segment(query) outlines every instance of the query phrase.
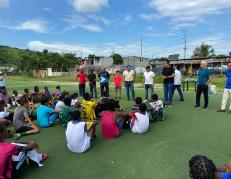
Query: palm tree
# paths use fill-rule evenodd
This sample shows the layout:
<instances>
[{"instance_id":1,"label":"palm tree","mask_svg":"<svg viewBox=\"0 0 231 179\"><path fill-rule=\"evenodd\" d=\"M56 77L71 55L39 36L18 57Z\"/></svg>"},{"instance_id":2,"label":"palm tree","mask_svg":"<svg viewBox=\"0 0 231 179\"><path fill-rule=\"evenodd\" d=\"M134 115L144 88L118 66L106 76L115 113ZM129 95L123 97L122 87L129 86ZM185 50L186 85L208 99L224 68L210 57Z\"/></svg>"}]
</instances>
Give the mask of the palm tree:
<instances>
[{"instance_id":1,"label":"palm tree","mask_svg":"<svg viewBox=\"0 0 231 179\"><path fill-rule=\"evenodd\" d=\"M211 47L213 46L208 45L203 42L200 46L201 47L196 47L193 52L192 58L197 58L210 57L215 55L215 52L213 48Z\"/></svg>"}]
</instances>

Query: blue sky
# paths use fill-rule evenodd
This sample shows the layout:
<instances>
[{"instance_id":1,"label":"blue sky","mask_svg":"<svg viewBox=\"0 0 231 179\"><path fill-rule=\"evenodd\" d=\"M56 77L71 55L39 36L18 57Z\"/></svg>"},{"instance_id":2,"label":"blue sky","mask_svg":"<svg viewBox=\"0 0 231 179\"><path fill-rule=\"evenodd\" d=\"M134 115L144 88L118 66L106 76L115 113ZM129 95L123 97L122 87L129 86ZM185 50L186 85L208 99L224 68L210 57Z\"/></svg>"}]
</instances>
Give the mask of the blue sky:
<instances>
[{"instance_id":1,"label":"blue sky","mask_svg":"<svg viewBox=\"0 0 231 179\"><path fill-rule=\"evenodd\" d=\"M184 36L184 32L186 29L187 39L187 57L190 57L194 48L204 42L214 47L216 54L228 54L231 50L231 39L230 35L231 31L231 0L193 0L195 1L182 0L81 0L0 0L0 44L21 48L41 51L46 48L50 51L65 52L70 52L85 56L92 54L109 56L113 52L122 54L123 56L134 55L140 56L140 44L141 34L143 37L143 55L146 57L159 57L179 53L183 58Z\"/></svg>"}]
</instances>

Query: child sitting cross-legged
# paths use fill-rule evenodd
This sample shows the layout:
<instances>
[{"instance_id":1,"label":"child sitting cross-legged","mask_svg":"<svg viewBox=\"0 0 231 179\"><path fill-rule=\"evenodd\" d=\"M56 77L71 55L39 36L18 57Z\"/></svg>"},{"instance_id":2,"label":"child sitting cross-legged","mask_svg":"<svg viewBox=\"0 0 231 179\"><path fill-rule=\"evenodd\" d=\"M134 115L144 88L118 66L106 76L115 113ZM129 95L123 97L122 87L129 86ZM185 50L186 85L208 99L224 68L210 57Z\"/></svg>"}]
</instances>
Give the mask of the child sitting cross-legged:
<instances>
[{"instance_id":1,"label":"child sitting cross-legged","mask_svg":"<svg viewBox=\"0 0 231 179\"><path fill-rule=\"evenodd\" d=\"M36 143L32 141L26 142L20 142L18 141L14 143L8 143L4 141L9 137L9 135L4 125L0 125L0 174L0 178L3 179L17 178L20 176L18 176L21 165L24 163L25 159L26 158L30 159L38 164L38 166L43 166L40 162L48 158L48 154L41 154L37 153L36 149L39 147Z\"/></svg>"},{"instance_id":2,"label":"child sitting cross-legged","mask_svg":"<svg viewBox=\"0 0 231 179\"><path fill-rule=\"evenodd\" d=\"M33 99L33 103L39 103L41 100L41 94L38 86L34 86L34 90L32 94L31 95Z\"/></svg>"},{"instance_id":3,"label":"child sitting cross-legged","mask_svg":"<svg viewBox=\"0 0 231 179\"><path fill-rule=\"evenodd\" d=\"M62 108L65 104L64 103L64 97L63 96L59 96L58 99L58 100L55 106L55 110L60 112Z\"/></svg>"},{"instance_id":4,"label":"child sitting cross-legged","mask_svg":"<svg viewBox=\"0 0 231 179\"><path fill-rule=\"evenodd\" d=\"M10 99L10 104L12 107L16 107L20 105L19 102L19 101L22 96L20 93L19 95L17 90L13 90L13 93Z\"/></svg>"},{"instance_id":5,"label":"child sitting cross-legged","mask_svg":"<svg viewBox=\"0 0 231 179\"><path fill-rule=\"evenodd\" d=\"M33 101L32 96L29 90L30 89L25 88L27 89L24 89L24 92L23 97L27 98L31 105L32 103L33 105Z\"/></svg>"},{"instance_id":6,"label":"child sitting cross-legged","mask_svg":"<svg viewBox=\"0 0 231 179\"><path fill-rule=\"evenodd\" d=\"M39 132L39 128L34 124L29 116L28 110L29 106L29 102L27 98L24 97L20 99L20 106L15 110L13 118L13 125L16 131L15 138L18 139L23 136L28 135L35 134Z\"/></svg>"},{"instance_id":7,"label":"child sitting cross-legged","mask_svg":"<svg viewBox=\"0 0 231 179\"><path fill-rule=\"evenodd\" d=\"M78 98L78 93L75 93L71 94L70 98L71 96L71 106L74 107L81 107L81 103L79 102L77 98Z\"/></svg>"},{"instance_id":8,"label":"child sitting cross-legged","mask_svg":"<svg viewBox=\"0 0 231 179\"><path fill-rule=\"evenodd\" d=\"M141 97L137 97L135 100L135 103L132 108L132 112L139 112L139 107L143 102ZM145 103L147 107L146 113L147 112L148 113L150 122L155 122L155 121L152 114L151 106L149 105L147 99Z\"/></svg>"},{"instance_id":9,"label":"child sitting cross-legged","mask_svg":"<svg viewBox=\"0 0 231 179\"><path fill-rule=\"evenodd\" d=\"M72 119L71 116L71 112L75 111L76 109L72 106L71 105L71 101L72 101L71 97L66 97L64 100L64 106L62 106L60 113L60 119L59 117L60 123L61 125L65 127L68 122Z\"/></svg>"},{"instance_id":10,"label":"child sitting cross-legged","mask_svg":"<svg viewBox=\"0 0 231 179\"><path fill-rule=\"evenodd\" d=\"M46 97L42 97L41 100L41 104L37 109L37 121L40 127L46 128L44 127L49 127L55 122L58 117L58 115L57 111L55 111L52 107L51 109L52 104L52 100L51 99Z\"/></svg>"},{"instance_id":11,"label":"child sitting cross-legged","mask_svg":"<svg viewBox=\"0 0 231 179\"><path fill-rule=\"evenodd\" d=\"M48 98L52 98L52 96L48 88L49 87L44 87L44 96Z\"/></svg>"},{"instance_id":12,"label":"child sitting cross-legged","mask_svg":"<svg viewBox=\"0 0 231 179\"><path fill-rule=\"evenodd\" d=\"M55 99L57 99L62 95L61 88L60 86L56 86L55 93L53 95Z\"/></svg>"},{"instance_id":13,"label":"child sitting cross-legged","mask_svg":"<svg viewBox=\"0 0 231 179\"><path fill-rule=\"evenodd\" d=\"M102 136L106 139L112 139L119 136L120 132L120 129L124 128L125 122L129 120L129 113L116 110L118 105L115 100L111 99L106 99L104 102L105 108L103 112L102 110L101 116L101 120Z\"/></svg>"},{"instance_id":14,"label":"child sitting cross-legged","mask_svg":"<svg viewBox=\"0 0 231 179\"><path fill-rule=\"evenodd\" d=\"M82 118L88 120L94 120L96 119L95 110L96 105L97 107L97 102L91 101L91 97L92 98L90 94L88 93L84 93L83 98L85 99L82 102Z\"/></svg>"},{"instance_id":15,"label":"child sitting cross-legged","mask_svg":"<svg viewBox=\"0 0 231 179\"><path fill-rule=\"evenodd\" d=\"M148 131L149 125L149 117L146 111L147 107L145 103L141 103L139 107L139 111L132 114L132 118L130 123L131 131L134 133L146 133Z\"/></svg>"},{"instance_id":16,"label":"child sitting cross-legged","mask_svg":"<svg viewBox=\"0 0 231 179\"><path fill-rule=\"evenodd\" d=\"M94 120L92 121L85 121L81 120L81 112L76 110L76 111L71 112L71 114L72 120L68 122L67 127L66 134L67 146L70 151L77 153L82 153L86 151L90 148L92 143L96 138L95 131L95 127L97 123L98 122Z\"/></svg>"},{"instance_id":17,"label":"child sitting cross-legged","mask_svg":"<svg viewBox=\"0 0 231 179\"><path fill-rule=\"evenodd\" d=\"M3 124L10 124L11 118L10 114L7 110L6 106L5 101L0 99L0 122Z\"/></svg>"},{"instance_id":18,"label":"child sitting cross-legged","mask_svg":"<svg viewBox=\"0 0 231 179\"><path fill-rule=\"evenodd\" d=\"M164 118L164 108L163 101L158 99L158 95L156 94L152 94L151 97L151 101L149 103L150 107L151 105L153 117L155 120L163 120Z\"/></svg>"}]
</instances>

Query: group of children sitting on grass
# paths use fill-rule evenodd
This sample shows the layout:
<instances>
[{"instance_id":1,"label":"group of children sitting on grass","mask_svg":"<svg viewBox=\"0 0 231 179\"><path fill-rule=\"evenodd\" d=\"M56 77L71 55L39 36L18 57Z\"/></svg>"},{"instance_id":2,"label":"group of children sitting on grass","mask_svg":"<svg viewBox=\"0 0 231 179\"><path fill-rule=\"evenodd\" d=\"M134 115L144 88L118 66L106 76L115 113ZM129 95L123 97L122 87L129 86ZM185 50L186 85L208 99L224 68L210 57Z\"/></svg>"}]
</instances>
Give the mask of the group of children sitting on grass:
<instances>
[{"instance_id":1,"label":"group of children sitting on grass","mask_svg":"<svg viewBox=\"0 0 231 179\"><path fill-rule=\"evenodd\" d=\"M61 92L59 85L53 95L49 92L48 88L44 88L44 92L40 93L39 88L35 86L33 94L26 88L23 95L19 95L15 90L10 98L4 89L0 92L0 96L4 96L6 98L0 98L0 149L1 153L0 158L0 178L13 178L17 176L17 171L21 166L25 160L29 159L35 162L40 166L43 166L40 162L48 158L48 154L39 154L36 150L39 146L33 141L27 142L17 141L14 143L8 143L4 140L12 136L8 130L7 132L6 126L12 123L17 133L13 135L17 139L25 135L34 134L39 132L39 127L50 127L58 118L61 125L66 127L66 137L68 149L73 152L80 153L87 151L90 147L92 143L96 138L95 132L98 121L97 119L101 118L101 126L102 136L106 139L112 139L119 136L121 129L130 128L133 133L146 133L149 127L149 123L158 120L163 120L165 115L163 102L157 98L159 96L153 93L151 101L144 101L139 97L136 98L135 103L130 112L124 111L120 108L120 102L108 97L103 97L100 102L93 102L89 93L85 93L81 103L77 100L78 95L75 93L71 95L67 92ZM227 164L217 169L213 162L204 156L196 155L189 161L190 173L190 177L194 179L223 179L230 178L231 166ZM37 119L38 128L33 122L33 119Z\"/></svg>"},{"instance_id":2,"label":"group of children sitting on grass","mask_svg":"<svg viewBox=\"0 0 231 179\"><path fill-rule=\"evenodd\" d=\"M3 140L10 136L18 139L22 136L39 133L39 128L46 128L52 126L58 119L61 126L66 127L66 137L68 149L73 152L80 153L87 151L90 147L92 143L96 138L95 132L98 119L101 119L102 136L106 139L112 139L120 135L120 130L123 129L130 128L133 133L144 133L148 131L149 126L149 122L153 122L156 120L163 120L164 115L163 102L159 100L157 95L153 93L152 100L143 102L141 98L137 97L131 112L123 111L120 107L119 101L113 99L105 96L98 102L92 101L92 96L88 93L84 93L81 103L77 100L78 95L77 93L71 94L67 92L61 92L60 86L57 86L55 91L52 95L46 86L43 92L40 92L39 88L35 85L34 90L31 94L28 89L24 89L24 94L20 95L15 89L10 97L5 89L0 89L0 149L2 152L0 156L0 176L11 178L12 168L19 168L19 163L21 166L22 154L26 158L32 159L36 158L35 163L36 161L40 167L40 162L49 156L46 154L39 154L34 150L39 146L33 142L25 142L7 143ZM15 133L6 130L6 126L11 125L12 123L15 130ZM17 158L13 160L12 156L17 154L21 154L13 158ZM34 124L33 120L37 120L37 125Z\"/></svg>"},{"instance_id":3,"label":"group of children sitting on grass","mask_svg":"<svg viewBox=\"0 0 231 179\"><path fill-rule=\"evenodd\" d=\"M73 136L83 140L83 135L94 139L94 133L97 120L101 118L102 136L106 139L111 139L119 136L120 130L122 128L131 128L132 133L146 133L149 127L149 121L151 122L164 119L164 109L163 102L158 99L158 94L153 94L151 101L142 101L142 98L138 97L136 98L135 103L130 112L123 111L120 107L119 101L113 99L105 96L98 102L92 101L90 93L85 93L81 103L77 100L78 95L77 93L71 94L65 91L61 92L60 86L57 86L54 93L50 93L47 87L45 87L43 92L40 92L39 87L35 85L34 90L31 94L29 89L25 89L22 95L15 90L13 92L12 96L8 95L5 89L0 90L0 96L4 96L4 98L0 98L0 122L7 125L12 123L16 132L13 136L17 139L25 135L34 134L39 133L39 127L44 128L52 126L57 119L62 126L67 127L66 135L69 149L73 151L84 152L90 147L83 147L83 151L78 149L74 150L69 147L74 145L78 146L82 149L82 145L87 143L83 141L79 141L79 143L71 145ZM33 120L37 120L38 128L33 122ZM73 126L78 126L76 131ZM83 130L78 129L81 125Z\"/></svg>"}]
</instances>

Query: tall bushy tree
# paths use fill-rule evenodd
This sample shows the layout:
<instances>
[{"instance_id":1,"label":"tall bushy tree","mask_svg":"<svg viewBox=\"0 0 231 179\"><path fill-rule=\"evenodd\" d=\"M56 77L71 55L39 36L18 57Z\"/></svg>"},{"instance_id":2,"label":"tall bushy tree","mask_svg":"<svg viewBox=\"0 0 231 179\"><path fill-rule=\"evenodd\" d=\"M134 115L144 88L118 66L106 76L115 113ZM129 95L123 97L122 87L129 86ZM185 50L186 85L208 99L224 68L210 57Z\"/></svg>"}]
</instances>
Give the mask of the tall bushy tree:
<instances>
[{"instance_id":1,"label":"tall bushy tree","mask_svg":"<svg viewBox=\"0 0 231 179\"><path fill-rule=\"evenodd\" d=\"M200 46L195 48L193 52L192 58L200 58L214 56L215 54L215 52L212 46L208 45L209 44L202 43Z\"/></svg>"},{"instance_id":2,"label":"tall bushy tree","mask_svg":"<svg viewBox=\"0 0 231 179\"><path fill-rule=\"evenodd\" d=\"M113 59L113 64L123 64L123 59L121 55L119 54L114 54L111 56Z\"/></svg>"}]
</instances>

